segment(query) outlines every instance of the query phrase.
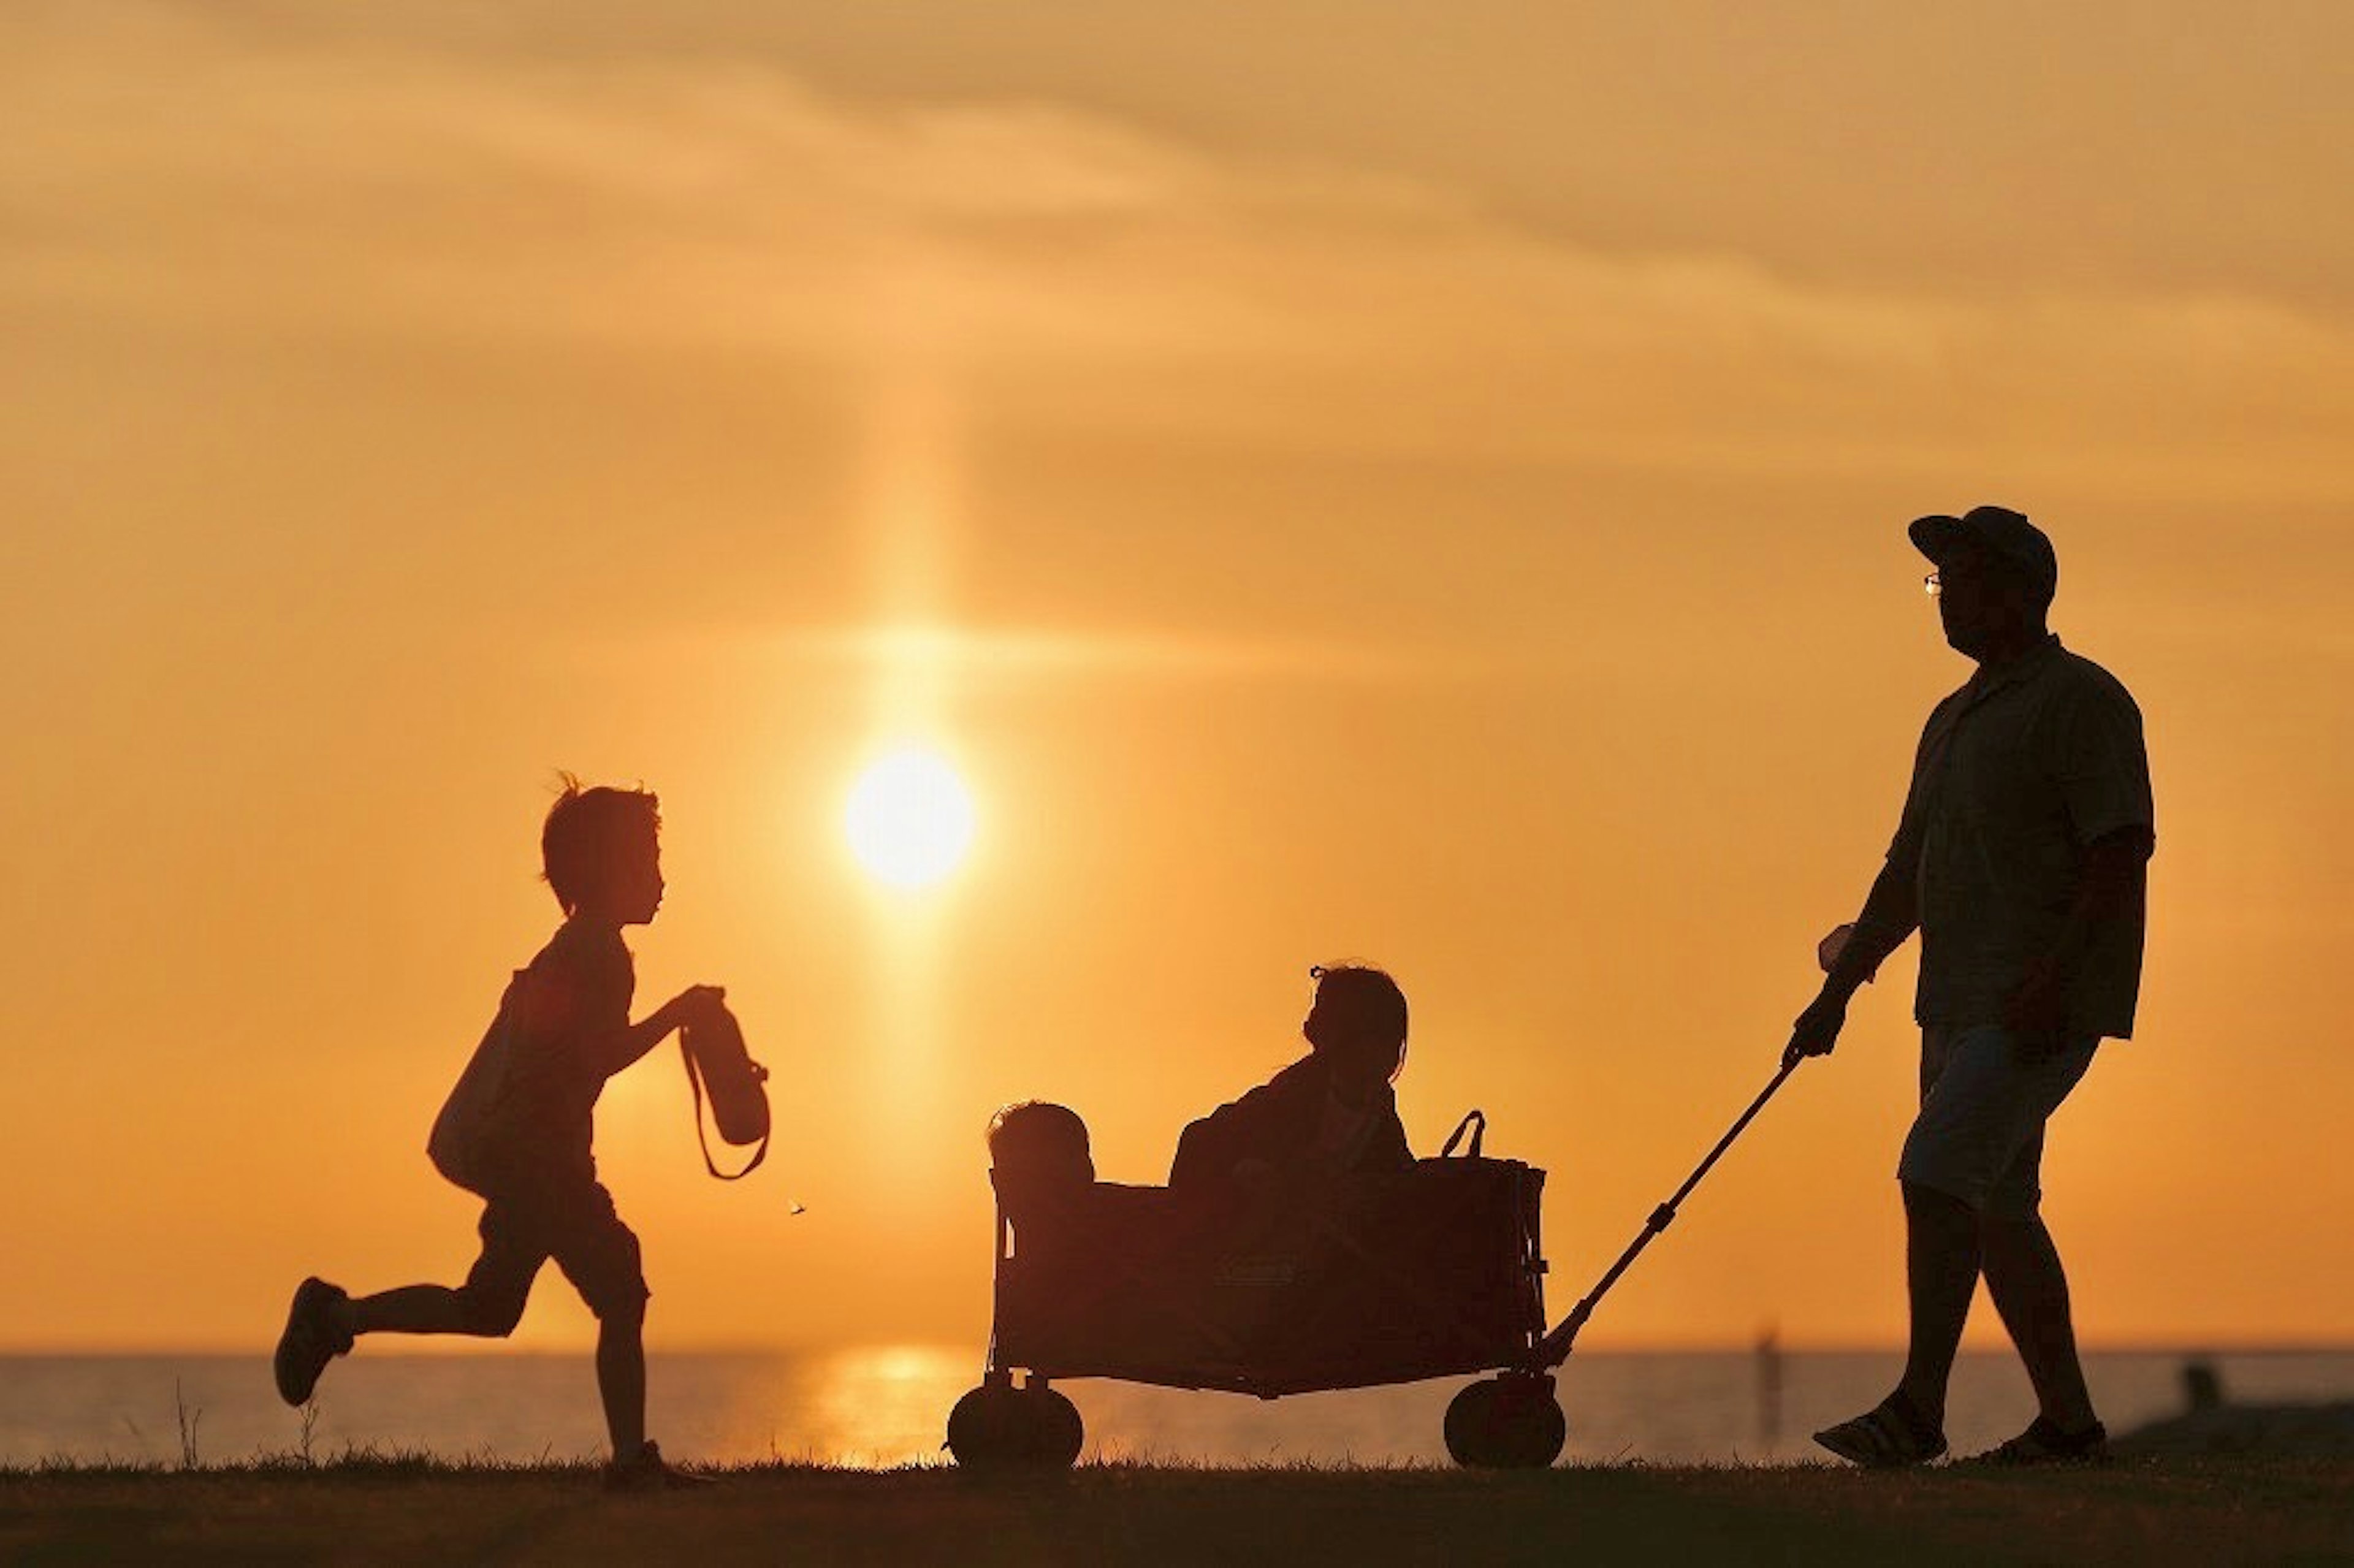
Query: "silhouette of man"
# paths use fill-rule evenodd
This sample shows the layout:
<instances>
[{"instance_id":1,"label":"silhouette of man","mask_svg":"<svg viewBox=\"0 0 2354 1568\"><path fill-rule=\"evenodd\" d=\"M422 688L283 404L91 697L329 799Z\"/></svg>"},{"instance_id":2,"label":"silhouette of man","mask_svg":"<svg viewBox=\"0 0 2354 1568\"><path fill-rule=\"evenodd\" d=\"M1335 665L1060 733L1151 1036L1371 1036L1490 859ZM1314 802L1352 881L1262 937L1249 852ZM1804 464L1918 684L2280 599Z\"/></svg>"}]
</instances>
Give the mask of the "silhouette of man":
<instances>
[{"instance_id":1,"label":"silhouette of man","mask_svg":"<svg viewBox=\"0 0 2354 1568\"><path fill-rule=\"evenodd\" d=\"M1916 927L1923 934L1915 1014L1923 1032L1920 1107L1898 1164L1906 1222L1910 1345L1902 1382L1874 1410L1815 1435L1823 1447L1862 1466L1921 1464L1943 1454L1946 1389L1959 1337L1980 1275L2030 1375L2041 1407L2033 1425L1985 1457L2010 1464L2099 1458L2107 1438L2084 1386L2062 1260L2039 1211L2045 1122L2086 1072L2101 1039L2131 1035L2141 965L2147 862L2155 847L2152 798L2139 711L2123 685L2098 665L2065 649L2045 625L2059 574L2052 542L2019 512L1982 505L1961 516L1925 516L1910 524L1910 540L1937 568L1929 577L1947 642L1978 668L1927 720L1897 832L1857 920L1824 939L1822 991L1796 1020L1785 1059L1831 1052L1853 992Z\"/></svg>"}]
</instances>

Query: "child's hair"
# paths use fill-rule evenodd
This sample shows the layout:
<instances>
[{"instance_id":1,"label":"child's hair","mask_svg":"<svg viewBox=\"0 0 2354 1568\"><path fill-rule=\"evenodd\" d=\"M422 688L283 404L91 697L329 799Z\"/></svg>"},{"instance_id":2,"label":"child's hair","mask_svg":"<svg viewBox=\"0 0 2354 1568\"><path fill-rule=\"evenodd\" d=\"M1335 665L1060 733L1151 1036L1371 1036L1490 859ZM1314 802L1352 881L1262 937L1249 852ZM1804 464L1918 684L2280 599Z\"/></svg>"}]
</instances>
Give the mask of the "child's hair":
<instances>
[{"instance_id":1,"label":"child's hair","mask_svg":"<svg viewBox=\"0 0 2354 1568\"><path fill-rule=\"evenodd\" d=\"M1311 967L1310 975L1317 981L1316 1002L1319 1009L1331 1009L1352 1050L1386 1057L1386 1075L1394 1079L1403 1068L1405 1060L1409 1017L1406 1001L1400 988L1385 970L1368 965L1350 963Z\"/></svg>"},{"instance_id":2,"label":"child's hair","mask_svg":"<svg viewBox=\"0 0 2354 1568\"><path fill-rule=\"evenodd\" d=\"M583 788L577 777L561 773L563 789L546 816L542 833L543 875L565 912L571 915L607 873L616 858L634 848L643 835L660 831L659 800L652 791L602 787Z\"/></svg>"},{"instance_id":3,"label":"child's hair","mask_svg":"<svg viewBox=\"0 0 2354 1568\"><path fill-rule=\"evenodd\" d=\"M1033 1100L1002 1107L991 1119L986 1136L992 1166L1000 1171L1019 1178L1066 1177L1082 1184L1095 1181L1088 1130L1083 1119L1066 1106Z\"/></svg>"}]
</instances>

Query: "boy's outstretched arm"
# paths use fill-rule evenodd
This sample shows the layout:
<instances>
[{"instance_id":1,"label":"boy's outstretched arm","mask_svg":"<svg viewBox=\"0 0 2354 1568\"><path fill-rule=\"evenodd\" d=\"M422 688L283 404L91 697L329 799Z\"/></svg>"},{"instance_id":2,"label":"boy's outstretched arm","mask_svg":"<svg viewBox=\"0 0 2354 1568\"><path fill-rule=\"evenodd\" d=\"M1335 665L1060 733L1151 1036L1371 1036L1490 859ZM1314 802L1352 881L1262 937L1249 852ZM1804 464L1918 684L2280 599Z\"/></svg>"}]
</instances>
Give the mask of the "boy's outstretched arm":
<instances>
[{"instance_id":1,"label":"boy's outstretched arm","mask_svg":"<svg viewBox=\"0 0 2354 1568\"><path fill-rule=\"evenodd\" d=\"M692 1023L698 1023L724 1009L725 989L717 986L699 985L686 989L641 1021L588 1044L588 1054L599 1064L609 1077L633 1065L675 1032Z\"/></svg>"}]
</instances>

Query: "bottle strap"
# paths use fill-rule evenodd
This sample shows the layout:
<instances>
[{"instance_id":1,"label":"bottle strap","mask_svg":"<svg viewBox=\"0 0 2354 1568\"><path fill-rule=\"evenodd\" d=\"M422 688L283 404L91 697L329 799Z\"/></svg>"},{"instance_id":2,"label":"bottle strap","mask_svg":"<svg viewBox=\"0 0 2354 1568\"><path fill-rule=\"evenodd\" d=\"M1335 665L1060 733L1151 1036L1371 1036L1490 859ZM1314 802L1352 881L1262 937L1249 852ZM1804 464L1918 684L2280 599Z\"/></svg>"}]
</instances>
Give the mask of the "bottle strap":
<instances>
[{"instance_id":1,"label":"bottle strap","mask_svg":"<svg viewBox=\"0 0 2354 1568\"><path fill-rule=\"evenodd\" d=\"M1482 1110L1474 1107L1464 1117L1446 1141L1439 1155L1443 1159L1452 1156L1468 1131L1470 1135L1469 1146L1465 1152L1468 1158L1477 1159L1481 1156L1487 1120Z\"/></svg>"},{"instance_id":2,"label":"bottle strap","mask_svg":"<svg viewBox=\"0 0 2354 1568\"><path fill-rule=\"evenodd\" d=\"M696 1061L682 1037L681 1052L694 1102L694 1117L700 1148L709 1173L721 1181L736 1181L748 1175L765 1160L773 1133L773 1124L763 1135L758 1147L744 1168L731 1174L724 1172L717 1167L709 1150L704 1115L704 1087Z\"/></svg>"}]
</instances>

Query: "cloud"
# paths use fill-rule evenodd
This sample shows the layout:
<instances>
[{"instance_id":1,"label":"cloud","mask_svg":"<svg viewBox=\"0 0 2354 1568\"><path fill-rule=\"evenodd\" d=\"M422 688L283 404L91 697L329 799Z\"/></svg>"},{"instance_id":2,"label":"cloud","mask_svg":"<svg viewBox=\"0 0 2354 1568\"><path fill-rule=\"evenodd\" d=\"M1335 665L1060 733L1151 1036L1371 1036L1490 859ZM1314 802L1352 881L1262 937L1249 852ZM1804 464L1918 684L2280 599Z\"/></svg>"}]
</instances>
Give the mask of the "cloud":
<instances>
[{"instance_id":1,"label":"cloud","mask_svg":"<svg viewBox=\"0 0 2354 1568\"><path fill-rule=\"evenodd\" d=\"M2324 312L2235 293L1913 292L1801 283L1737 252L1627 256L1519 228L1451 192L1368 170L1191 147L1067 104L994 98L851 100L825 95L754 52L547 57L344 35L277 41L171 6L59 11L18 40L0 115L0 182L8 211L0 309L25 319L101 316L265 339L587 344L623 355L754 354L847 379L942 381L996 418L1084 430L1145 430L1204 440L1738 474L1921 477L1972 466L2032 483L2330 505L2354 496L2354 330Z\"/></svg>"}]
</instances>

